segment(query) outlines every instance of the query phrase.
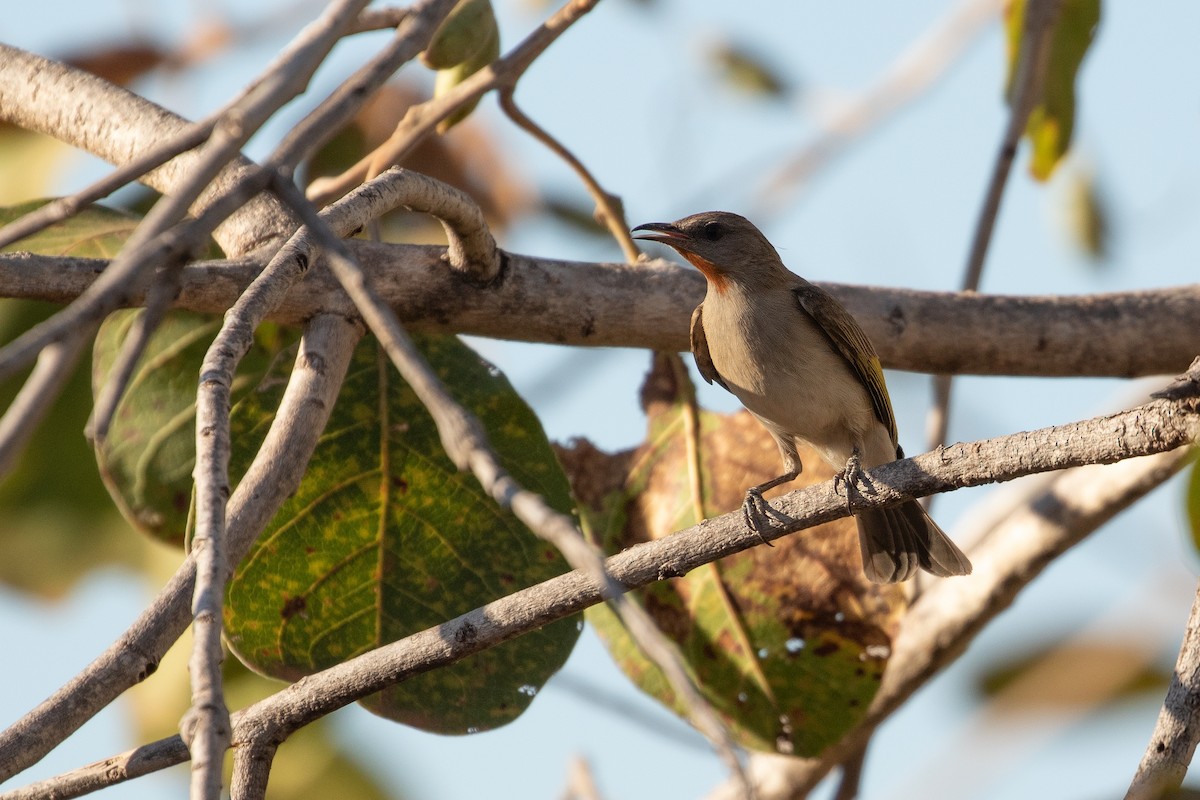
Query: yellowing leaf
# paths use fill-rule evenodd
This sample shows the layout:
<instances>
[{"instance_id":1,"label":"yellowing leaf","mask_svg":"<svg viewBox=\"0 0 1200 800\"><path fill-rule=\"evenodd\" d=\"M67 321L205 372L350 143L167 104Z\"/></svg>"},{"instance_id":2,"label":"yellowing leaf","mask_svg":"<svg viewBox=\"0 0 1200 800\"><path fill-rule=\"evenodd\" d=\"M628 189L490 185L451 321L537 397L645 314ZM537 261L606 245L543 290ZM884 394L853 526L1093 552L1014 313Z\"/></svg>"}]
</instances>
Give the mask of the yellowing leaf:
<instances>
[{"instance_id":1,"label":"yellowing leaf","mask_svg":"<svg viewBox=\"0 0 1200 800\"><path fill-rule=\"evenodd\" d=\"M712 59L717 67L720 76L726 84L746 94L775 99L783 97L788 91L788 81L760 55L749 48L742 45L730 43L721 43L712 50Z\"/></svg>"},{"instance_id":2,"label":"yellowing leaf","mask_svg":"<svg viewBox=\"0 0 1200 800\"><path fill-rule=\"evenodd\" d=\"M1041 78L1041 90L1033 105L1025 130L1033 149L1030 171L1039 180L1046 180L1069 149L1074 127L1076 111L1075 87L1079 68L1093 39L1100 17L1100 0L1061 0L1061 9L1049 35L1049 52L1044 61L1045 71ZM1024 40L1024 17L1029 0L1011 0L1006 12L1007 19L1009 70L1008 80L1010 99L1015 88L1012 84L1021 57L1030 44Z\"/></svg>"},{"instance_id":3,"label":"yellowing leaf","mask_svg":"<svg viewBox=\"0 0 1200 800\"><path fill-rule=\"evenodd\" d=\"M1071 241L1086 255L1098 263L1107 257L1109 244L1109 211L1094 175L1084 169L1069 169L1062 177L1066 179L1061 197L1064 224Z\"/></svg>"},{"instance_id":4,"label":"yellowing leaf","mask_svg":"<svg viewBox=\"0 0 1200 800\"><path fill-rule=\"evenodd\" d=\"M134 215L92 204L70 219L55 224L4 249L8 251L30 251L44 255L107 258L114 257L141 219ZM50 201L42 199L0 209L0 226L7 225Z\"/></svg>"}]
</instances>

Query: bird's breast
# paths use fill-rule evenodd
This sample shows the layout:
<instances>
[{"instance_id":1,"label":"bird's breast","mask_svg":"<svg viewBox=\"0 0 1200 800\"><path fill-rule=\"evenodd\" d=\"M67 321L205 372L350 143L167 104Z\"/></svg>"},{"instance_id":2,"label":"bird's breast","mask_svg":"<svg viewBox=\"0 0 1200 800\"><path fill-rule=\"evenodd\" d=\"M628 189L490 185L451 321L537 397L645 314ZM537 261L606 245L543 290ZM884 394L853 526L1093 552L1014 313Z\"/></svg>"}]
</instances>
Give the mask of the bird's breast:
<instances>
[{"instance_id":1,"label":"bird's breast","mask_svg":"<svg viewBox=\"0 0 1200 800\"><path fill-rule=\"evenodd\" d=\"M789 290L752 295L730 290L717 294L711 291L705 300L702 316L712 362L730 389L748 409L776 429L812 444L833 463L848 458L855 438L868 439L879 425L868 394L843 357L832 346L813 320L799 308Z\"/></svg>"}]
</instances>

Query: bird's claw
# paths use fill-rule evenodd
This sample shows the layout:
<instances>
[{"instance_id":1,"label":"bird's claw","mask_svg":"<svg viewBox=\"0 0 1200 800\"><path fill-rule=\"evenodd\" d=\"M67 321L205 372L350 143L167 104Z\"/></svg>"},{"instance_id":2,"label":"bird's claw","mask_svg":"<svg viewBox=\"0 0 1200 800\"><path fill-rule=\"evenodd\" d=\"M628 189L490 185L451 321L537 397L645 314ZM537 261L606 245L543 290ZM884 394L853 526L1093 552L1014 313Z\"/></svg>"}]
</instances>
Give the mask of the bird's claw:
<instances>
[{"instance_id":1,"label":"bird's claw","mask_svg":"<svg viewBox=\"0 0 1200 800\"><path fill-rule=\"evenodd\" d=\"M859 452L855 450L848 459L844 468L833 477L835 493L840 483L845 489L846 503L850 514L854 513L856 500L862 497L861 485L871 486L862 471Z\"/></svg>"},{"instance_id":2,"label":"bird's claw","mask_svg":"<svg viewBox=\"0 0 1200 800\"><path fill-rule=\"evenodd\" d=\"M769 540L765 538L764 532L771 527L770 517L776 513L763 497L761 491L755 487L748 490L742 508L744 520L748 529L758 535L761 541L768 546L774 547Z\"/></svg>"}]
</instances>

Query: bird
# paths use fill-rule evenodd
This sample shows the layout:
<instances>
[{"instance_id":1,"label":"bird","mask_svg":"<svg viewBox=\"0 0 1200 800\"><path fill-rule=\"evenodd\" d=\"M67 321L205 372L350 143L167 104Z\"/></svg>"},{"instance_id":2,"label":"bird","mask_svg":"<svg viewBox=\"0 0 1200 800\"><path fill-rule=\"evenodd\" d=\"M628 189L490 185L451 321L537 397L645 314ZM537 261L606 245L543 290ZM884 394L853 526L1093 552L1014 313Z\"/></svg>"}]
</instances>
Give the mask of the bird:
<instances>
[{"instance_id":1,"label":"bird","mask_svg":"<svg viewBox=\"0 0 1200 800\"><path fill-rule=\"evenodd\" d=\"M781 516L763 499L762 492L795 479L803 469L797 446L806 443L839 472L835 480L845 485L848 503L857 523L864 573L875 584L909 580L920 568L940 577L970 574L971 562L914 499L886 508L855 508L851 498L865 478L860 472L904 457L881 365L873 345L857 321L830 293L790 271L766 236L748 219L727 211L698 212L671 223L647 223L631 229L635 238L669 245L700 271L707 281L707 294L691 315L690 346L701 377L730 391L761 422L778 446L785 472L747 490L742 509L748 528L762 536L771 516Z\"/></svg>"}]
</instances>

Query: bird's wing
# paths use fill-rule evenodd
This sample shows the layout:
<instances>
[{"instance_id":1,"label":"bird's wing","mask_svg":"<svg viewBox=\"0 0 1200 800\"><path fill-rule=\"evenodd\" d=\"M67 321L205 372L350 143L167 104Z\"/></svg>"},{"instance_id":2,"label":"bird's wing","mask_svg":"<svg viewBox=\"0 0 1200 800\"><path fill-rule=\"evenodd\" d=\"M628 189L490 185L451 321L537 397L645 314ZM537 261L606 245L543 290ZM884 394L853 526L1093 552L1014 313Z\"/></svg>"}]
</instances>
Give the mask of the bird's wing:
<instances>
[{"instance_id":1,"label":"bird's wing","mask_svg":"<svg viewBox=\"0 0 1200 800\"><path fill-rule=\"evenodd\" d=\"M810 316L835 349L845 360L869 394L876 417L888 428L893 444L898 438L896 424L880 361L868 337L854 318L843 306L826 291L804 280L800 287L792 290L800 309Z\"/></svg>"},{"instance_id":2,"label":"bird's wing","mask_svg":"<svg viewBox=\"0 0 1200 800\"><path fill-rule=\"evenodd\" d=\"M715 382L728 391L728 386L717 370L712 361L702 321L702 314L703 302L695 308L691 318L690 335L690 345L698 370L705 381L711 384Z\"/></svg>"}]
</instances>

